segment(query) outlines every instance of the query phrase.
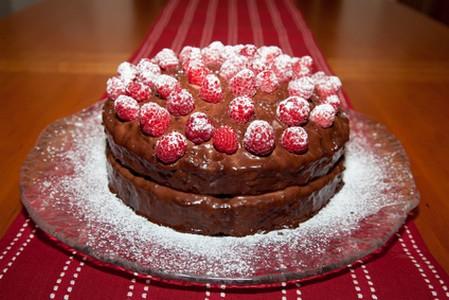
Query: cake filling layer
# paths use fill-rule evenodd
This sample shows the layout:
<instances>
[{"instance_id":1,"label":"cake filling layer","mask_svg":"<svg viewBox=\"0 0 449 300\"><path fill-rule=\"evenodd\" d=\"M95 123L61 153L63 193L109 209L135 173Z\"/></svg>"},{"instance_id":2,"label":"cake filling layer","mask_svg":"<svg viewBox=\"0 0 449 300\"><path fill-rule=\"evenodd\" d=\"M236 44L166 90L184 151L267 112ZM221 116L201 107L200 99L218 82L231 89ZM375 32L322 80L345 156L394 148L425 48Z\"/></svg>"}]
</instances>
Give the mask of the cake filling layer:
<instances>
[{"instance_id":1,"label":"cake filling layer","mask_svg":"<svg viewBox=\"0 0 449 300\"><path fill-rule=\"evenodd\" d=\"M291 186L277 191L256 195L247 195L228 197L221 197L183 192L159 184L146 178L134 174L115 159L108 148L107 153L107 165L110 189L125 203L141 215L155 223L173 228L179 231L209 235L225 235L240 236L277 229L297 227L299 223L309 218L325 205L329 200L342 186L343 159L341 159L329 173L302 186Z\"/></svg>"}]
</instances>

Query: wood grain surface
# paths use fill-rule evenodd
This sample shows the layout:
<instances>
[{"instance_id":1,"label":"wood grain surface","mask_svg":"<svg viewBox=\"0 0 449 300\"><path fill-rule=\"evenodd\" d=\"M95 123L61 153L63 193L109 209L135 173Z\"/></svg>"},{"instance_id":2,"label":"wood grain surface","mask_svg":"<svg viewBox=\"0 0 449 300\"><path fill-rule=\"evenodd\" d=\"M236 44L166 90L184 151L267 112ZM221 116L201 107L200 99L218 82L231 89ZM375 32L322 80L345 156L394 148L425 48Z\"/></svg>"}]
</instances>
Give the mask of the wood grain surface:
<instances>
[{"instance_id":1,"label":"wood grain surface","mask_svg":"<svg viewBox=\"0 0 449 300\"><path fill-rule=\"evenodd\" d=\"M417 225L432 253L449 273L449 159L449 29L425 16L393 1L368 0L324 1L302 0L297 2L316 38L318 44L336 74L341 77L355 109L386 125L401 141L408 152L421 197L421 202L416 218ZM161 10L165 1L77 0L66 1L44 0L0 21L0 181L0 237L21 208L18 182L20 166L42 129L56 119L75 112L95 102L104 90L106 80L114 71L118 63L124 60L137 48L147 29Z\"/></svg>"}]
</instances>

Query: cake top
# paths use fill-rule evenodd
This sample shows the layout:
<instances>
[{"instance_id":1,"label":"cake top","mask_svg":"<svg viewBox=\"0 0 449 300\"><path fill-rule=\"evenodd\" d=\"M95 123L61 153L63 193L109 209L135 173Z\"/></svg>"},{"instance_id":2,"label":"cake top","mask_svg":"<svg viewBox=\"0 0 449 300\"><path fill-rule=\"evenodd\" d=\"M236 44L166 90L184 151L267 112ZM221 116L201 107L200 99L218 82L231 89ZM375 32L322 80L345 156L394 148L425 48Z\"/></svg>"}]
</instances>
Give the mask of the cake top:
<instances>
[{"instance_id":1,"label":"cake top","mask_svg":"<svg viewBox=\"0 0 449 300\"><path fill-rule=\"evenodd\" d=\"M275 46L263 46L259 48L250 44L244 45L226 46L216 41L202 49L189 46L184 47L178 55L169 49L163 49L152 58L142 58L137 65L126 62L121 63L117 70L117 75L107 80L107 93L113 104L117 118L122 122L133 122L139 124L140 131L154 141L154 154L158 160L165 164L172 164L185 155L187 149L207 143L213 146L214 151L232 156L240 149L253 156L260 157L270 156L277 146L299 157L308 151L309 139L307 127L332 128L340 107L338 92L341 88L341 82L337 77L327 75L320 71L313 73L314 65L311 56L292 57L283 53L281 49Z\"/></svg>"}]
</instances>

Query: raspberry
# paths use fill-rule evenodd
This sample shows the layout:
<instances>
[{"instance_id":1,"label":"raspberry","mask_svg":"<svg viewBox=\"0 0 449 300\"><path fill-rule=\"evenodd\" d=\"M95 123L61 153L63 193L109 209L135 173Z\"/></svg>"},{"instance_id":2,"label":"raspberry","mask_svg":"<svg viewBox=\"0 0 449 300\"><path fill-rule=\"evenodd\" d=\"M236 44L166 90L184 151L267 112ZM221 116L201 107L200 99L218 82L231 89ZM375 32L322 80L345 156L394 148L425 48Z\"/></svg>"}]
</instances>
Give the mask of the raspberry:
<instances>
[{"instance_id":1,"label":"raspberry","mask_svg":"<svg viewBox=\"0 0 449 300\"><path fill-rule=\"evenodd\" d=\"M200 144L209 140L213 134L214 128L212 124L207 115L201 112L196 112L191 114L188 120L187 120L185 132L187 138L191 141L196 144Z\"/></svg>"},{"instance_id":2,"label":"raspberry","mask_svg":"<svg viewBox=\"0 0 449 300\"><path fill-rule=\"evenodd\" d=\"M336 95L331 95L327 97L326 97L322 103L323 104L329 104L337 111L341 104L341 102L338 96Z\"/></svg>"},{"instance_id":3,"label":"raspberry","mask_svg":"<svg viewBox=\"0 0 449 300\"><path fill-rule=\"evenodd\" d=\"M208 46L202 49L201 52L202 59L203 61L207 66L216 67L220 66L223 63L224 59L223 53L224 51L224 45L220 42L217 41L213 42Z\"/></svg>"},{"instance_id":4,"label":"raspberry","mask_svg":"<svg viewBox=\"0 0 449 300\"><path fill-rule=\"evenodd\" d=\"M302 56L300 59L301 64L304 66L309 68L310 70L313 66L313 60L311 56L305 55L307 56Z\"/></svg>"},{"instance_id":5,"label":"raspberry","mask_svg":"<svg viewBox=\"0 0 449 300\"><path fill-rule=\"evenodd\" d=\"M228 154L233 154L238 150L239 146L236 133L231 127L227 126L221 126L215 130L212 137L213 141L213 145L217 151Z\"/></svg>"},{"instance_id":6,"label":"raspberry","mask_svg":"<svg viewBox=\"0 0 449 300\"><path fill-rule=\"evenodd\" d=\"M249 121L254 115L254 104L250 97L244 96L240 96L235 98L230 102L228 112L230 117L235 121L239 123L245 123Z\"/></svg>"},{"instance_id":7,"label":"raspberry","mask_svg":"<svg viewBox=\"0 0 449 300\"><path fill-rule=\"evenodd\" d=\"M290 152L296 153L300 153L305 151L308 147L308 135L305 129L301 127L290 127L284 130L281 137L281 143L284 148Z\"/></svg>"},{"instance_id":8,"label":"raspberry","mask_svg":"<svg viewBox=\"0 0 449 300\"><path fill-rule=\"evenodd\" d=\"M166 164L174 163L184 155L187 147L187 142L184 136L180 132L173 131L161 137L157 142L155 148L155 153L157 158L161 161Z\"/></svg>"},{"instance_id":9,"label":"raspberry","mask_svg":"<svg viewBox=\"0 0 449 300\"><path fill-rule=\"evenodd\" d=\"M333 123L335 118L336 112L334 108L329 104L321 104L316 106L315 106L310 114L310 120L324 128L330 127Z\"/></svg>"},{"instance_id":10,"label":"raspberry","mask_svg":"<svg viewBox=\"0 0 449 300\"><path fill-rule=\"evenodd\" d=\"M284 54L277 56L274 61L272 68L275 73L277 76L280 82L284 82L288 80L292 77L293 73L292 68L291 57L285 54Z\"/></svg>"},{"instance_id":11,"label":"raspberry","mask_svg":"<svg viewBox=\"0 0 449 300\"><path fill-rule=\"evenodd\" d=\"M291 59L292 69L292 77L295 78L299 78L305 76L307 76L311 74L311 68L303 64L300 58L296 57L294 57Z\"/></svg>"},{"instance_id":12,"label":"raspberry","mask_svg":"<svg viewBox=\"0 0 449 300\"><path fill-rule=\"evenodd\" d=\"M185 88L180 91L175 91L170 94L167 98L167 103L166 108L172 115L177 116L184 116L192 112L195 106L194 101L192 96Z\"/></svg>"},{"instance_id":13,"label":"raspberry","mask_svg":"<svg viewBox=\"0 0 449 300\"><path fill-rule=\"evenodd\" d=\"M232 92L234 96L246 96L251 97L255 95L256 91L255 76L253 72L248 69L244 69L240 71L230 80L230 87Z\"/></svg>"},{"instance_id":14,"label":"raspberry","mask_svg":"<svg viewBox=\"0 0 449 300\"><path fill-rule=\"evenodd\" d=\"M312 80L315 82L315 85L321 80L326 77L325 73L323 71L319 71L311 75Z\"/></svg>"},{"instance_id":15,"label":"raspberry","mask_svg":"<svg viewBox=\"0 0 449 300\"><path fill-rule=\"evenodd\" d=\"M310 111L309 103L304 99L297 96L291 96L286 99L280 102L277 108L276 113L279 120L288 126L294 126L299 125L307 121L308 116Z\"/></svg>"},{"instance_id":16,"label":"raspberry","mask_svg":"<svg viewBox=\"0 0 449 300\"><path fill-rule=\"evenodd\" d=\"M130 82L134 80L135 79L137 75L137 71L136 67L132 64L128 62L123 62L118 66L117 71L118 74L120 79L124 82L125 86Z\"/></svg>"},{"instance_id":17,"label":"raspberry","mask_svg":"<svg viewBox=\"0 0 449 300\"><path fill-rule=\"evenodd\" d=\"M139 113L140 119L140 124L143 131L147 134L151 136L156 136L154 137L161 136L166 131L169 125L170 121L170 115L166 109L153 102L149 102L141 106Z\"/></svg>"},{"instance_id":18,"label":"raspberry","mask_svg":"<svg viewBox=\"0 0 449 300\"><path fill-rule=\"evenodd\" d=\"M243 140L246 150L253 154L260 156L264 156L267 155L273 151L275 145L274 136L274 131L272 126L268 122L261 120L256 120L251 122L246 131Z\"/></svg>"},{"instance_id":19,"label":"raspberry","mask_svg":"<svg viewBox=\"0 0 449 300\"><path fill-rule=\"evenodd\" d=\"M270 68L271 66L265 58L261 57L255 57L249 64L248 68L254 72L254 74L257 74L261 72Z\"/></svg>"},{"instance_id":20,"label":"raspberry","mask_svg":"<svg viewBox=\"0 0 449 300\"><path fill-rule=\"evenodd\" d=\"M106 91L109 98L114 100L121 95L125 94L126 92L126 87L122 80L117 77L112 77L107 80L107 84Z\"/></svg>"},{"instance_id":21,"label":"raspberry","mask_svg":"<svg viewBox=\"0 0 449 300\"><path fill-rule=\"evenodd\" d=\"M209 72L209 71L200 60L195 60L190 62L187 68L187 75L189 83L196 85L201 86L202 83L204 79Z\"/></svg>"},{"instance_id":22,"label":"raspberry","mask_svg":"<svg viewBox=\"0 0 449 300\"><path fill-rule=\"evenodd\" d=\"M259 73L256 77L256 86L262 91L267 93L271 93L275 91L279 86L279 81L276 75L273 71L270 70L266 70Z\"/></svg>"},{"instance_id":23,"label":"raspberry","mask_svg":"<svg viewBox=\"0 0 449 300\"><path fill-rule=\"evenodd\" d=\"M178 59L176 55L173 50L166 48L164 48L155 55L154 59L163 70L173 70L177 68L179 63Z\"/></svg>"},{"instance_id":24,"label":"raspberry","mask_svg":"<svg viewBox=\"0 0 449 300\"><path fill-rule=\"evenodd\" d=\"M146 58L142 58L137 65L138 75L138 76L143 73L161 74L159 73L161 73L160 67L156 64L152 63L150 59Z\"/></svg>"},{"instance_id":25,"label":"raspberry","mask_svg":"<svg viewBox=\"0 0 449 300\"><path fill-rule=\"evenodd\" d=\"M252 57L256 54L257 50L257 47L255 45L251 44L245 44L247 45L243 45L242 49L240 49L239 53L244 56L248 57Z\"/></svg>"},{"instance_id":26,"label":"raspberry","mask_svg":"<svg viewBox=\"0 0 449 300\"><path fill-rule=\"evenodd\" d=\"M131 81L126 88L128 95L129 95L133 98L139 102L142 102L148 100L151 96L152 91L150 87L149 86L137 81Z\"/></svg>"},{"instance_id":27,"label":"raspberry","mask_svg":"<svg viewBox=\"0 0 449 300\"><path fill-rule=\"evenodd\" d=\"M180 61L184 70L186 70L189 63L193 60L197 60L202 61L201 52L199 48L187 46L182 49L182 50L179 56L180 57Z\"/></svg>"},{"instance_id":28,"label":"raspberry","mask_svg":"<svg viewBox=\"0 0 449 300\"><path fill-rule=\"evenodd\" d=\"M160 74L156 74L151 72L142 72L144 73L139 73L137 79L138 77L138 81L139 81L150 87L151 89L155 90L156 88L156 81Z\"/></svg>"},{"instance_id":29,"label":"raspberry","mask_svg":"<svg viewBox=\"0 0 449 300\"><path fill-rule=\"evenodd\" d=\"M288 85L288 91L290 96L298 96L305 99L309 99L313 94L315 86L313 80L309 77L306 76L290 81Z\"/></svg>"},{"instance_id":30,"label":"raspberry","mask_svg":"<svg viewBox=\"0 0 449 300\"><path fill-rule=\"evenodd\" d=\"M213 74L209 74L204 79L200 89L200 96L204 101L212 103L216 103L220 102L223 98L223 93L221 85L219 78L215 75Z\"/></svg>"},{"instance_id":31,"label":"raspberry","mask_svg":"<svg viewBox=\"0 0 449 300\"><path fill-rule=\"evenodd\" d=\"M166 99L171 92L181 90L181 87L179 82L173 77L165 74L161 74L156 78L155 82L156 90L160 97Z\"/></svg>"},{"instance_id":32,"label":"raspberry","mask_svg":"<svg viewBox=\"0 0 449 300\"><path fill-rule=\"evenodd\" d=\"M257 50L257 54L261 57L263 57L269 64L273 63L274 59L278 56L282 54L282 50L279 47L275 46L262 46Z\"/></svg>"},{"instance_id":33,"label":"raspberry","mask_svg":"<svg viewBox=\"0 0 449 300\"><path fill-rule=\"evenodd\" d=\"M317 82L316 87L316 91L318 95L320 98L324 99L328 96L336 94L341 87L341 81L335 76L325 76Z\"/></svg>"},{"instance_id":34,"label":"raspberry","mask_svg":"<svg viewBox=\"0 0 449 300\"><path fill-rule=\"evenodd\" d=\"M228 59L221 65L219 73L221 77L226 78L224 79L229 80L233 77L241 70L244 68L247 61L244 56L238 55Z\"/></svg>"},{"instance_id":35,"label":"raspberry","mask_svg":"<svg viewBox=\"0 0 449 300\"><path fill-rule=\"evenodd\" d=\"M126 121L131 121L137 118L138 116L139 110L139 106L138 102L134 99L128 96L122 95L120 95L114 102L114 111L115 109L117 115L121 120Z\"/></svg>"}]
</instances>

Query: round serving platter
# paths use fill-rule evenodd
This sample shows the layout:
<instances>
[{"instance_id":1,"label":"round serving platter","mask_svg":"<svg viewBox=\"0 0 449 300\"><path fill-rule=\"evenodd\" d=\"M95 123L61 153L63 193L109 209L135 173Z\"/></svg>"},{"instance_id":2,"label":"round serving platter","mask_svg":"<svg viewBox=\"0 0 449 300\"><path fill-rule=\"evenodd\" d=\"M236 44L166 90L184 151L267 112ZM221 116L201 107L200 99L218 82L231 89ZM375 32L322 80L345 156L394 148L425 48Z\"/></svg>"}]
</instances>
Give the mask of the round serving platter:
<instances>
[{"instance_id":1,"label":"round serving platter","mask_svg":"<svg viewBox=\"0 0 449 300\"><path fill-rule=\"evenodd\" d=\"M340 269L382 247L406 220L408 213L418 205L419 197L410 169L407 157L401 145L383 126L353 111L348 112L351 124L351 135L346 151L345 185L318 214L295 229L286 229L243 237L214 237L182 233L152 223L136 214L109 191L106 171L105 150L105 137L101 121L102 101L89 108L69 117L56 121L44 130L23 166L21 176L22 201L32 218L41 229L100 264L150 275L159 279L181 284L198 283L227 284L233 286L269 285L282 281L299 280L317 276Z\"/></svg>"}]
</instances>

